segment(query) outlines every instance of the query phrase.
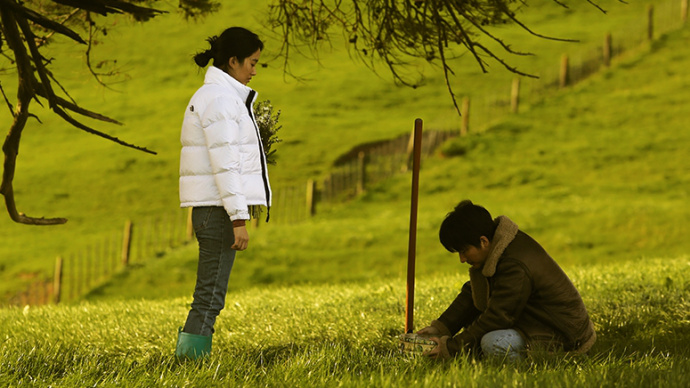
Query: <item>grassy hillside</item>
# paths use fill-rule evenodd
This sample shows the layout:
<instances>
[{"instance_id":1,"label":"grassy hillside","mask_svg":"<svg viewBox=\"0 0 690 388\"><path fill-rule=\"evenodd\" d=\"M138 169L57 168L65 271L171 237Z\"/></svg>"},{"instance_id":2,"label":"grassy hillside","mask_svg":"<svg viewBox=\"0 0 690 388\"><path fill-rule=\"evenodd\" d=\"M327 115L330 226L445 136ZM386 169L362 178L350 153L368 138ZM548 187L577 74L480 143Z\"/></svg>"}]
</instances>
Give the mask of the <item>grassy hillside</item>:
<instances>
[{"instance_id":1,"label":"grassy hillside","mask_svg":"<svg viewBox=\"0 0 690 388\"><path fill-rule=\"evenodd\" d=\"M109 91L85 76L82 55L65 42L54 43L57 73L67 89L82 105L124 121L123 127L94 125L126 140L159 151L156 157L125 149L71 128L33 105L43 124L32 121L23 137L15 186L19 210L33 216L66 216L70 221L64 226L41 228L13 224L7 217L0 217L0 232L4 236L0 249L0 293L17 289L34 278L50 274L55 256L80 251L93 240L120 230L126 218L139 219L171 211L177 207L177 170L180 109L202 80L203 73L193 67L190 56L204 47L204 39L231 24L242 24L260 31L259 22L264 10L253 2L244 2L197 23L186 24L173 14L143 25L129 25L125 20L115 20L107 37L96 49L99 58L118 58L117 66L126 73ZM459 123L438 74L426 68L427 86L412 90L394 87L384 72L380 78L353 61L336 41L333 50L322 55L320 63L303 59L295 63L293 71L312 80L304 83L285 78L278 61L270 61L251 85L260 91L260 99L270 99L283 113L279 164L270 172L276 189L285 183L317 176L328 169L331 161L360 142L391 137L410 130L414 118L423 117L428 128L452 128ZM246 256L261 254L269 259L256 262L257 277L271 281L294 271L293 262L329 262L336 269L348 266L349 258L364 255L397 256L405 250L407 180L402 178L390 183L391 190L374 191L351 206L315 220L309 227L294 226L257 233L252 244L258 249ZM452 160L429 163L424 174L427 184L423 207L420 250L437 258L433 232L439 216L461 197L472 195L499 212L533 208L544 201L532 192L510 208L505 200L519 193L513 189L507 198L504 190L467 191L467 162ZM612 3L607 16L582 1L567 10L547 1L537 3L539 12L525 12L525 21L542 27L541 33L581 38L584 44L600 41L605 30L626 30L632 21L639 21L645 5ZM562 52L579 46L517 35L513 29L499 28L507 42L516 38L522 50L540 54L534 57L512 59L524 70L536 72L557 62ZM479 75L476 65L466 57L459 59L456 91L464 95L485 95L507 87L512 76L494 64L489 75ZM391 266L360 264L361 272L345 271L344 278L368 278ZM294 278L319 280L320 270L315 266L297 271ZM518 214L537 224L550 213L524 211ZM564 117L555 109L539 113L539 119L550 117L560 123ZM660 112L654 119L666 129L678 128ZM277 44L268 37L265 58L269 59ZM654 96L667 94L653 83L647 93ZM668 54L681 64L685 58L681 49ZM553 249L570 250L569 243L555 240ZM670 99L683 99L680 88ZM337 237L322 234L321 230L332 230ZM2 122L8 122L8 112L2 111ZM637 96L641 103L647 109L645 96ZM583 20L595 21L582 30ZM447 191L445 198L430 195ZM11 91L11 79L2 86ZM613 122L629 116L611 116ZM617 196L613 203L626 206ZM481 180L474 180L474 187L483 185ZM589 116L593 123L601 119L597 116ZM600 96L602 88L589 93ZM610 122L620 128L626 123ZM660 246L659 242L639 248ZM524 115L520 120L536 121Z\"/></svg>"},{"instance_id":2,"label":"grassy hillside","mask_svg":"<svg viewBox=\"0 0 690 388\"><path fill-rule=\"evenodd\" d=\"M444 251L437 240L437 229L444 215L464 197L486 206L495 215L506 214L541 243L564 266L646 260L650 258L683 256L690 248L684 236L688 232L682 221L690 217L690 207L687 200L690 187L690 162L685 153L690 140L683 115L689 96L690 30L686 29L660 39L643 53L565 92L553 96L522 114L505 119L485 132L451 141L444 148L445 155L425 161L421 174L418 237L418 277L457 270L457 257ZM252 235L251 249L241 253L233 270L231 290L257 285L369 281L382 278L404 279L406 269L410 176L401 176L372 189L352 203L323 212L307 223L262 227ZM191 245L133 270L93 293L89 298L154 298L191 295L197 247Z\"/></svg>"},{"instance_id":3,"label":"grassy hillside","mask_svg":"<svg viewBox=\"0 0 690 388\"><path fill-rule=\"evenodd\" d=\"M186 299L169 299L157 301L129 301L8 309L0 310L0 386L191 386L343 387L458 386L483 387L603 387L687 387L690 377L688 314L690 307L690 260L685 256L671 259L585 266L570 270L569 274L582 293L598 334L598 339L587 358L539 355L513 364L459 358L445 363L399 355L396 337L403 332L405 295L402 281L375 280L361 285L335 284L284 288L254 289L236 293L217 321L211 358L203 363L178 363L173 359L176 331L188 308ZM415 324L421 328L441 313L453 299L467 275L441 274L418 282Z\"/></svg>"}]
</instances>

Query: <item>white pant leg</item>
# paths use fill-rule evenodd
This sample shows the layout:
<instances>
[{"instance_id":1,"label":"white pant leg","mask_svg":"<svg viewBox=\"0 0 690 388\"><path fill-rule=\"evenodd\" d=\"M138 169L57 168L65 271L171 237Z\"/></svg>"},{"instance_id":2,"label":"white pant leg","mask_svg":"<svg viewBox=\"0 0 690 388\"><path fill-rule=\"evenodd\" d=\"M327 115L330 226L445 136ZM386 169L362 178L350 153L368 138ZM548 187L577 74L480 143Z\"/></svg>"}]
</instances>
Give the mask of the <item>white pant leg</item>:
<instances>
[{"instance_id":1,"label":"white pant leg","mask_svg":"<svg viewBox=\"0 0 690 388\"><path fill-rule=\"evenodd\" d=\"M525 342L521 335L515 329L506 329L504 330L500 330L492 331L484 335L481 340L481 347L484 354L488 356L493 356L504 357L509 360L515 360L521 358L526 346Z\"/></svg>"}]
</instances>

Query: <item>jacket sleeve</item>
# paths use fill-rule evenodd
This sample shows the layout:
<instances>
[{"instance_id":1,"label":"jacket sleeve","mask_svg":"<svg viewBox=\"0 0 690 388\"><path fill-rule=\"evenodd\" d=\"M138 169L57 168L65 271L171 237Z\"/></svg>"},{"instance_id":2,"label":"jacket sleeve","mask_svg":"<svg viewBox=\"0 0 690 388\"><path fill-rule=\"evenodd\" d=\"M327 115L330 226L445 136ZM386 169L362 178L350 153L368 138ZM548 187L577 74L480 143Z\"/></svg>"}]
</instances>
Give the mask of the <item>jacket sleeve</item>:
<instances>
[{"instance_id":1,"label":"jacket sleeve","mask_svg":"<svg viewBox=\"0 0 690 388\"><path fill-rule=\"evenodd\" d=\"M232 220L249 220L248 208L245 197L240 173L241 165L241 159L239 143L239 118L242 107L236 100L219 96L209 103L202 115L201 122L214 178L224 207Z\"/></svg>"},{"instance_id":2,"label":"jacket sleeve","mask_svg":"<svg viewBox=\"0 0 690 388\"><path fill-rule=\"evenodd\" d=\"M476 347L486 333L496 330L512 328L525 307L533 288L532 280L527 269L519 261L504 259L499 264L491 282L491 292L486 310L481 313L463 332L448 340L447 345L450 354L454 355L462 349Z\"/></svg>"},{"instance_id":3,"label":"jacket sleeve","mask_svg":"<svg viewBox=\"0 0 690 388\"><path fill-rule=\"evenodd\" d=\"M462 328L467 326L476 319L480 312L473 304L471 284L468 280L463 286L460 293L446 310L438 319L448 330L452 336L459 332Z\"/></svg>"}]
</instances>

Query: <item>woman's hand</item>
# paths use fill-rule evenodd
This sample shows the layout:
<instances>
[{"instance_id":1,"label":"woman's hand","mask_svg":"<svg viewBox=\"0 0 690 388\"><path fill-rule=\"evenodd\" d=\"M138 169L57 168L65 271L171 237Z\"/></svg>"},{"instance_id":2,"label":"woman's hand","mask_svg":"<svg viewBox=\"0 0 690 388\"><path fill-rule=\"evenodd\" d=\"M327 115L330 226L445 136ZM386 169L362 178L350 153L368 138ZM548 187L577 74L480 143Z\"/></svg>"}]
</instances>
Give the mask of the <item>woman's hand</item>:
<instances>
[{"instance_id":1,"label":"woman's hand","mask_svg":"<svg viewBox=\"0 0 690 388\"><path fill-rule=\"evenodd\" d=\"M238 226L233 228L234 238L235 236L235 241L231 248L238 251L243 251L248 247L249 237L248 233L245 226Z\"/></svg>"}]
</instances>

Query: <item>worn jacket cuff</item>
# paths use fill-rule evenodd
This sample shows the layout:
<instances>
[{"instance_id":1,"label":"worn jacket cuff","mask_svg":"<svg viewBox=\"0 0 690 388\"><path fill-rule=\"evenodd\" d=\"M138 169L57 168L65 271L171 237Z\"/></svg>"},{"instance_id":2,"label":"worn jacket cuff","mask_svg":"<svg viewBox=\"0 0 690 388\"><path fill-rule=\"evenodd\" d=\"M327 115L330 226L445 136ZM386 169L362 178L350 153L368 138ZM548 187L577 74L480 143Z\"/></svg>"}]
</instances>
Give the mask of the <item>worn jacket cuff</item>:
<instances>
[{"instance_id":1,"label":"worn jacket cuff","mask_svg":"<svg viewBox=\"0 0 690 388\"><path fill-rule=\"evenodd\" d=\"M440 341L438 345L440 349L439 356L440 359L448 360L454 357L454 353L452 356L451 354L448 345L449 342L453 342L451 337L446 335L440 338Z\"/></svg>"},{"instance_id":2,"label":"worn jacket cuff","mask_svg":"<svg viewBox=\"0 0 690 388\"><path fill-rule=\"evenodd\" d=\"M445 324L442 322L438 320L433 320L430 325L438 330L439 330L439 335L442 336L452 336L452 334Z\"/></svg>"},{"instance_id":3,"label":"worn jacket cuff","mask_svg":"<svg viewBox=\"0 0 690 388\"><path fill-rule=\"evenodd\" d=\"M459 353L465 351L471 351L477 344L473 336L467 331L463 331L463 332L457 335L446 340L444 345L446 350L450 357L455 357Z\"/></svg>"},{"instance_id":4,"label":"worn jacket cuff","mask_svg":"<svg viewBox=\"0 0 690 388\"><path fill-rule=\"evenodd\" d=\"M230 215L230 220L232 221L241 220L245 220L245 221L250 219L250 216L248 211L241 211Z\"/></svg>"}]
</instances>

